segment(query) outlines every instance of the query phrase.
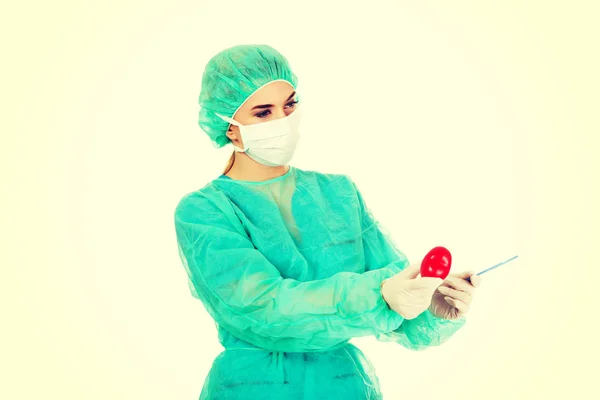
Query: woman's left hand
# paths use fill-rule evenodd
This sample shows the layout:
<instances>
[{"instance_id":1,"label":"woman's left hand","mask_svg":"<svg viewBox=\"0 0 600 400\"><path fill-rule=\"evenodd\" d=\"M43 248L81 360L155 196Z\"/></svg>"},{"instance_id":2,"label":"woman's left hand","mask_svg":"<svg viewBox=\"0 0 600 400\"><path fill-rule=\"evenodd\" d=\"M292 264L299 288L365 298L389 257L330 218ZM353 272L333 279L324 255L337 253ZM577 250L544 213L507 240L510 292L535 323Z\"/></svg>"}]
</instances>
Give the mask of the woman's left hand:
<instances>
[{"instance_id":1,"label":"woman's left hand","mask_svg":"<svg viewBox=\"0 0 600 400\"><path fill-rule=\"evenodd\" d=\"M441 286L434 292L429 310L432 314L439 318L450 320L460 319L468 312L474 295L475 289L481 285L481 277L472 272L465 272L457 274L450 274ZM470 278L470 282L466 279Z\"/></svg>"}]
</instances>

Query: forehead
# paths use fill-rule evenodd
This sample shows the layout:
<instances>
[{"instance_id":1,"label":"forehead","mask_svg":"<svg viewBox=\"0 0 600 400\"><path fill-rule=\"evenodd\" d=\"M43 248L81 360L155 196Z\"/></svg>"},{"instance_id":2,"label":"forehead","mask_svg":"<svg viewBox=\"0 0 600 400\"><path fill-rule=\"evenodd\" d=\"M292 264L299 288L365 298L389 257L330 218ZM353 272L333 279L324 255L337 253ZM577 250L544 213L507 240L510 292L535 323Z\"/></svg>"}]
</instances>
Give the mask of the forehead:
<instances>
[{"instance_id":1,"label":"forehead","mask_svg":"<svg viewBox=\"0 0 600 400\"><path fill-rule=\"evenodd\" d=\"M251 95L240 109L241 110L248 110L258 105L269 104L279 105L284 103L294 91L293 85L285 81L274 81L264 86Z\"/></svg>"}]
</instances>

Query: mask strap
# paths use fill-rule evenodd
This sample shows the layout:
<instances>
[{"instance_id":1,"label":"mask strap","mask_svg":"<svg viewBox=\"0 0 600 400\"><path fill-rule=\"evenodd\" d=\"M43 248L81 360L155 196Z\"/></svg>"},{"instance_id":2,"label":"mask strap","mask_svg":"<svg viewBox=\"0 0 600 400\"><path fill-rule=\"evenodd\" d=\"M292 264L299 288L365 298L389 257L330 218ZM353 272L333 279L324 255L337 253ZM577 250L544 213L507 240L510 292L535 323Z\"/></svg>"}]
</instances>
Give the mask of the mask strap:
<instances>
[{"instance_id":1,"label":"mask strap","mask_svg":"<svg viewBox=\"0 0 600 400\"><path fill-rule=\"evenodd\" d=\"M215 113L215 114L226 122L230 123L232 125L239 126L237 127L242 127L243 125L236 121L231 118ZM243 149L233 145L233 147L235 151L245 153L247 149Z\"/></svg>"},{"instance_id":2,"label":"mask strap","mask_svg":"<svg viewBox=\"0 0 600 400\"><path fill-rule=\"evenodd\" d=\"M228 122L228 123L239 127L243 126L238 122L229 117L228 117L215 113L215 114L226 122Z\"/></svg>"}]
</instances>

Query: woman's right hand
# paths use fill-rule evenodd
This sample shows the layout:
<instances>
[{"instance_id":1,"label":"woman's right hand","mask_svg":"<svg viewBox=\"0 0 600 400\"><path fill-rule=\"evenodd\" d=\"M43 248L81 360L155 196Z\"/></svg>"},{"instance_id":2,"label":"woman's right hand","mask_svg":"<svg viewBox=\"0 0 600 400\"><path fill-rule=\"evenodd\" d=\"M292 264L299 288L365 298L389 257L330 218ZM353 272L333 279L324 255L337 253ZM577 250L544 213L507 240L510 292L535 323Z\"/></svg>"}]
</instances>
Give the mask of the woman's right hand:
<instances>
[{"instance_id":1,"label":"woman's right hand","mask_svg":"<svg viewBox=\"0 0 600 400\"><path fill-rule=\"evenodd\" d=\"M443 282L442 278L419 277L420 269L420 265L410 265L399 273L388 279L384 280L381 286L381 292L384 299L390 308L407 320L413 319L428 309L431 303L434 292Z\"/></svg>"}]
</instances>

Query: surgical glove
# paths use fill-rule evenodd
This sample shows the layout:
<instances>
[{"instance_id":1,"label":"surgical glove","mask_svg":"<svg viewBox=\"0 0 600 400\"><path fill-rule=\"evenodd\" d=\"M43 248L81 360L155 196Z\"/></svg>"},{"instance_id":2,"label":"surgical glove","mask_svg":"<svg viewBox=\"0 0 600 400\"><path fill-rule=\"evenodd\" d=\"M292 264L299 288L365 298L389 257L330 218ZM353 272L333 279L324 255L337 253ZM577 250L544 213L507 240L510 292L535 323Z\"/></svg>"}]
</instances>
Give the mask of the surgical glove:
<instances>
[{"instance_id":1,"label":"surgical glove","mask_svg":"<svg viewBox=\"0 0 600 400\"><path fill-rule=\"evenodd\" d=\"M481 283L481 277L472 272L466 272L457 274L450 274L439 288L438 287L433 296L429 311L438 318L449 320L454 320L462 318L469 310L474 294L475 288L479 287ZM467 281L469 277L471 282Z\"/></svg>"},{"instance_id":2,"label":"surgical glove","mask_svg":"<svg viewBox=\"0 0 600 400\"><path fill-rule=\"evenodd\" d=\"M416 265L411 265L392 277L384 280L381 286L381 292L384 299L390 308L407 320L413 319L428 309L431 303L434 291L444 282L441 278L418 277L420 270L420 266Z\"/></svg>"}]
</instances>

